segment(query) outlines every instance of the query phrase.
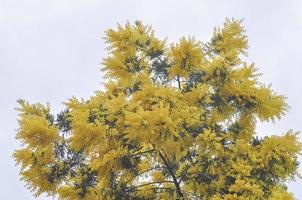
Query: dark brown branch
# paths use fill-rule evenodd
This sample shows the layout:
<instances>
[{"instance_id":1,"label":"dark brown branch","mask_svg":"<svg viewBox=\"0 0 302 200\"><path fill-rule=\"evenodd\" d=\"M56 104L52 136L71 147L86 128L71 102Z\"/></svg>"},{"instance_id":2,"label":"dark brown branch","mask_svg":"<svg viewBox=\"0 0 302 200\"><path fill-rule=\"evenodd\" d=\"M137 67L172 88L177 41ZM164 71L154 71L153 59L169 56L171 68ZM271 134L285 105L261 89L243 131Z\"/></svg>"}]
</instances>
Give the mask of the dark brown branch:
<instances>
[{"instance_id":1,"label":"dark brown branch","mask_svg":"<svg viewBox=\"0 0 302 200\"><path fill-rule=\"evenodd\" d=\"M169 162L161 152L162 151L158 151L160 157L166 166L173 180L173 182L176 188L176 192L178 197L177 199L183 199L184 197L184 196L180 188L180 186L177 180L177 178L173 172L173 167L171 167Z\"/></svg>"},{"instance_id":2,"label":"dark brown branch","mask_svg":"<svg viewBox=\"0 0 302 200\"><path fill-rule=\"evenodd\" d=\"M151 153L155 151L155 149L150 149L152 150L142 151L144 152L139 152L135 154L129 156L133 157L143 154L147 153Z\"/></svg>"},{"instance_id":3,"label":"dark brown branch","mask_svg":"<svg viewBox=\"0 0 302 200\"><path fill-rule=\"evenodd\" d=\"M132 190L137 190L139 188L146 186L155 184L170 183L175 183L172 181L154 181L156 182L151 182L139 185L133 188L131 188L126 192L134 191Z\"/></svg>"}]
</instances>

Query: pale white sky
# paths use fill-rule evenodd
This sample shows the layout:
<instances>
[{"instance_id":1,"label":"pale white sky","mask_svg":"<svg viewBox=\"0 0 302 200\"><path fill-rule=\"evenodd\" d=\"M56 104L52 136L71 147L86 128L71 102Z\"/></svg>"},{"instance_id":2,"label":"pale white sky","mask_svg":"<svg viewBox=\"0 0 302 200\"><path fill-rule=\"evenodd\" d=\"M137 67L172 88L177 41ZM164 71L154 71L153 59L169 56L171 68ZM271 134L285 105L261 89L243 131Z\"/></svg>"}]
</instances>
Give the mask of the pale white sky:
<instances>
[{"instance_id":1,"label":"pale white sky","mask_svg":"<svg viewBox=\"0 0 302 200\"><path fill-rule=\"evenodd\" d=\"M279 93L285 95L291 108L289 112L282 120L272 124L258 124L259 135L282 134L289 129L302 130L301 116L302 112L302 36L302 0L295 0L189 0L106 0L0 0L0 178L0 199L16 199L30 200L34 198L19 179L18 170L11 156L12 152L18 145L14 138L15 131L17 127L15 106L17 98L23 98L31 102L50 102L54 114L64 108L61 102L72 96L88 98L93 92L101 87L102 77L100 70L101 59L106 55L103 37L106 29L116 26L116 23L123 23L127 21L141 20L146 24L152 25L160 39L168 37L169 41L174 41L183 36L194 36L198 39L205 41L209 39L214 26L221 25L226 17L245 18L243 23L246 28L250 46L248 61L255 62L263 76L261 80L266 83L272 83L272 87ZM302 180L289 184L289 190L293 192L298 199L302 199ZM37 199L43 200L48 199L43 196Z\"/></svg>"}]
</instances>

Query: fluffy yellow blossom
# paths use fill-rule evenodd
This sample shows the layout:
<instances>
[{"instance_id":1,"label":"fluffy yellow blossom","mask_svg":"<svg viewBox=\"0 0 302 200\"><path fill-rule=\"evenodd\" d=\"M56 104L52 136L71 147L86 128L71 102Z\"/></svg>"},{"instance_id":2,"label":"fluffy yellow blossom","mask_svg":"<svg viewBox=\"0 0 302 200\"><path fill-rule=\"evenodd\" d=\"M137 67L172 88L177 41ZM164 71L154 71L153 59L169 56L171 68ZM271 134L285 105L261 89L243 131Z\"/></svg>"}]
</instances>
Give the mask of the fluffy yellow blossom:
<instances>
[{"instance_id":1,"label":"fluffy yellow blossom","mask_svg":"<svg viewBox=\"0 0 302 200\"><path fill-rule=\"evenodd\" d=\"M87 100L72 97L65 103L66 109L57 115L51 115L49 106L39 104L30 104L20 99L17 138L23 145L12 154L20 168L20 177L37 197L43 193L64 200L118 200L122 199L159 200L171 199L182 200L188 199L213 200L294 200L292 194L286 191L284 183L297 174L298 156L302 147L297 134L291 131L279 136L274 135L262 138L257 137L256 121L273 121L280 118L285 112L287 108L284 97L274 92L271 88L260 83L255 65L246 63L244 59L247 54L247 37L240 21L227 19L222 28L215 28L212 38L209 42L200 42L194 38L183 38L171 45L166 45L166 41L156 38L153 29L138 22L118 25L117 29L109 29L106 33L108 55L103 62L103 71L108 81L104 86L104 90L98 91Z\"/></svg>"}]
</instances>

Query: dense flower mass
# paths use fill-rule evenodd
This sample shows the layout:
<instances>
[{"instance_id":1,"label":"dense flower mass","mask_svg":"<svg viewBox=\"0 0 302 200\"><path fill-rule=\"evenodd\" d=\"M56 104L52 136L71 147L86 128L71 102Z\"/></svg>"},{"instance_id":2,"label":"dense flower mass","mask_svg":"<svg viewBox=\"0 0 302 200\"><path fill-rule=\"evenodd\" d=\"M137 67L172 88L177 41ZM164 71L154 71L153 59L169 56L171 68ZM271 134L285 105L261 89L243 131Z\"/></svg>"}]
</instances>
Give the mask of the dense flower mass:
<instances>
[{"instance_id":1,"label":"dense flower mass","mask_svg":"<svg viewBox=\"0 0 302 200\"><path fill-rule=\"evenodd\" d=\"M56 116L52 115L49 107L20 100L17 139L23 143L22 148L15 151L14 156L17 163L21 165L21 176L31 190L38 196L43 193L65 200L81 199L86 200L114 200L127 199L131 200L174 199L207 200L287 200L294 199L291 193L287 192L285 182L296 175L298 166L297 157L301 152L301 146L296 133L291 130L281 136L257 137L255 130L257 119L264 121L273 121L280 118L285 112L287 108L284 97L273 92L271 88L259 82L257 70L254 65L241 60L247 55L247 39L240 21L227 19L223 26L215 29L211 41L203 43L193 38L183 37L177 42L170 45L155 37L153 30L140 22L128 23L124 26L118 25L117 29L109 29L106 33L108 55L103 62L103 70L108 80L103 91L98 91L87 100L72 98L65 103L66 109Z\"/></svg>"}]
</instances>

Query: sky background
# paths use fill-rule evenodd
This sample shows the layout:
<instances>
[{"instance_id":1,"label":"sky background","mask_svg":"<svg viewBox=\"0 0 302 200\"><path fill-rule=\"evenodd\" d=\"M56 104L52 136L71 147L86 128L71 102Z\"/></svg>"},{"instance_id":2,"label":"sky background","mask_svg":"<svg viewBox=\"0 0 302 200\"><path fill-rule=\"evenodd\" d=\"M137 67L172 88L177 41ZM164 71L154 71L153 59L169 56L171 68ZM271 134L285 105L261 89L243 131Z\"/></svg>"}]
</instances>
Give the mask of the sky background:
<instances>
[{"instance_id":1,"label":"sky background","mask_svg":"<svg viewBox=\"0 0 302 200\"><path fill-rule=\"evenodd\" d=\"M127 21L141 20L145 24L152 25L157 36L163 39L167 36L169 42L177 41L181 36L193 36L202 41L208 41L215 26L222 25L226 17L244 19L243 24L246 28L250 46L247 61L254 62L262 74L261 81L267 84L272 83L272 88L277 92L286 96L291 109L282 119L274 124L270 123L259 123L257 129L259 135L281 134L290 129L297 131L302 130L302 76L302 0L240 0L154 0L150 1L144 0L42 0L0 0L0 178L0 199L25 200L35 199L25 187L24 182L19 181L18 170L10 154L20 145L14 138L17 127L17 114L14 109L17 105L16 100L20 97L32 102L50 103L53 113L57 113L64 108L62 102L73 96L87 98L92 95L94 91L101 88L102 75L100 71L102 59L106 56L104 38L104 31L109 28L116 27L116 23L123 24ZM302 180L289 184L289 190L295 194L296 198L302 200ZM53 199L42 196L38 200Z\"/></svg>"}]
</instances>

